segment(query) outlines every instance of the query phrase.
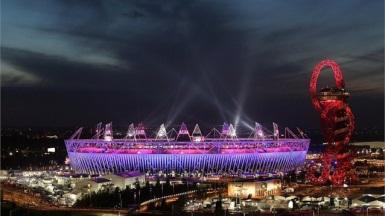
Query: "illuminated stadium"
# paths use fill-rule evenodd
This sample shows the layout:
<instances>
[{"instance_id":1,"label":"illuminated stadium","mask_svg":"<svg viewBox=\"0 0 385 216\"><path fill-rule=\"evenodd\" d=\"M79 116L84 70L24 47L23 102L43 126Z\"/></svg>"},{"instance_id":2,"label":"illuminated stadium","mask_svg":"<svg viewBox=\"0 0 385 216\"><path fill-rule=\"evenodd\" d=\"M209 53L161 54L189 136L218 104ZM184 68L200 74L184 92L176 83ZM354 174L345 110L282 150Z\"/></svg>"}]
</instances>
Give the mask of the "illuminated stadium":
<instances>
[{"instance_id":1,"label":"illuminated stadium","mask_svg":"<svg viewBox=\"0 0 385 216\"><path fill-rule=\"evenodd\" d=\"M203 135L198 125L195 126L191 134L183 122L177 132L174 128L168 131L163 123L152 137L146 136L148 132L143 124L130 125L126 134L120 138L114 137L111 122L104 127L99 123L93 137L88 139L82 139L82 128L80 128L65 142L71 166L77 172L94 174L117 173L129 171L136 171L154 173L162 172L167 173L193 173L220 174L270 174L285 173L303 165L310 141L298 127L298 135L286 127L281 135L277 125L273 122L273 132L270 132L259 124L255 122L255 126L250 132L249 136L241 137L237 136L236 128L231 124L225 123L220 130L212 129L207 135Z\"/></svg>"}]
</instances>

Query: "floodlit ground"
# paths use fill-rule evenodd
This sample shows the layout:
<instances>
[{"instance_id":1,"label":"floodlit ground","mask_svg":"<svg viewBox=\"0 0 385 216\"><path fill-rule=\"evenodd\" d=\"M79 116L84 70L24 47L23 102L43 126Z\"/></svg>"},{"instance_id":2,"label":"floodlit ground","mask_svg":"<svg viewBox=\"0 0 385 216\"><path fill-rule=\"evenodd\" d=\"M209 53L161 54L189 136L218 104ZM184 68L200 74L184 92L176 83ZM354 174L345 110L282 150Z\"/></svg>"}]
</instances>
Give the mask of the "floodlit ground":
<instances>
[{"instance_id":1,"label":"floodlit ground","mask_svg":"<svg viewBox=\"0 0 385 216\"><path fill-rule=\"evenodd\" d=\"M119 211L115 209L80 208L67 208L54 206L40 197L27 192L20 188L7 184L2 184L2 190L3 200L17 204L19 206L29 210L28 211L42 213L36 215L66 215L66 214L83 216L84 215L130 215L134 214L145 215L152 215L156 214L163 215L169 215L174 212L174 215L199 215L214 214L215 208L204 209L197 205L196 208L184 207L185 212L181 211L182 202L175 201L165 204L169 207L162 207L158 209L149 208L144 212L136 212L132 210L123 209ZM289 194L300 197L308 196L317 197L325 196L345 198L343 197L356 198L363 194L384 194L385 182L382 176L375 178L370 178L368 184L354 185L347 187L313 186L302 184L295 186L295 192ZM262 209L263 202L254 200L259 206L250 207L223 212L224 214L235 215L241 214L254 215L267 215L271 214L270 210ZM336 209L319 209L320 215L341 215L345 210L336 208ZM356 215L366 215L366 210L361 208L349 209ZM383 215L382 209L370 209L368 212L369 215ZM218 195L214 194L204 194L203 197L199 197L192 198L197 200L211 198ZM313 211L309 206L309 209L303 208L301 214L307 215L312 215ZM318 209L313 210L317 216ZM228 195L224 192L221 197ZM171 211L173 208L179 211Z\"/></svg>"}]
</instances>

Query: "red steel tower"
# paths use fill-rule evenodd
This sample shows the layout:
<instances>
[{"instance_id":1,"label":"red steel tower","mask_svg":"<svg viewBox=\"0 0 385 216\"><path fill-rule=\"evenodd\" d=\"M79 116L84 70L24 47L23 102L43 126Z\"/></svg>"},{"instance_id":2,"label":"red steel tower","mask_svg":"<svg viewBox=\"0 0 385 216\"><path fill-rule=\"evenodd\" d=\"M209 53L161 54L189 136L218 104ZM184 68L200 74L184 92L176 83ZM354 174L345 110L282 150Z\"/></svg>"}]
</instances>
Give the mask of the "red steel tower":
<instances>
[{"instance_id":1,"label":"red steel tower","mask_svg":"<svg viewBox=\"0 0 385 216\"><path fill-rule=\"evenodd\" d=\"M307 176L308 180L314 184L322 185L328 182L334 185L342 185L346 181L351 181L355 179L355 176L352 170L351 157L348 151L347 147L354 129L354 116L349 106L346 101L350 94L344 89L345 86L342 72L338 64L333 60L326 59L320 62L314 67L310 82L310 87L309 89L313 106L320 114L322 132L326 143L325 151L322 156L322 168L320 176L316 176L316 170L314 166L310 168ZM317 92L317 81L322 69L329 66L333 71L335 82L335 87L329 88L324 88Z\"/></svg>"}]
</instances>

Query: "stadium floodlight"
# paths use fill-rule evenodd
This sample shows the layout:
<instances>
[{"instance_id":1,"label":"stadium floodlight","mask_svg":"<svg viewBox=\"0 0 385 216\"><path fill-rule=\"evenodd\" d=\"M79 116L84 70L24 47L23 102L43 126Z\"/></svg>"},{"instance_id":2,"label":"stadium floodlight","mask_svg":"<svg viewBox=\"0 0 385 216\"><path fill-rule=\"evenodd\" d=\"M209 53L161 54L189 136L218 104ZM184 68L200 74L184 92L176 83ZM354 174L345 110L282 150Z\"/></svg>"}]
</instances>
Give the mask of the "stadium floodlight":
<instances>
[{"instance_id":1,"label":"stadium floodlight","mask_svg":"<svg viewBox=\"0 0 385 216\"><path fill-rule=\"evenodd\" d=\"M277 124L273 122L273 133L274 139L278 139L279 137L279 129Z\"/></svg>"},{"instance_id":2,"label":"stadium floodlight","mask_svg":"<svg viewBox=\"0 0 385 216\"><path fill-rule=\"evenodd\" d=\"M146 138L146 135L145 128L143 124L144 123L139 123L137 127L135 129L135 138L137 139L141 139Z\"/></svg>"},{"instance_id":3,"label":"stadium floodlight","mask_svg":"<svg viewBox=\"0 0 385 216\"><path fill-rule=\"evenodd\" d=\"M203 138L202 133L200 129L198 124L196 124L192 133L192 135L193 141L198 142L203 141L204 137Z\"/></svg>"},{"instance_id":4,"label":"stadium floodlight","mask_svg":"<svg viewBox=\"0 0 385 216\"><path fill-rule=\"evenodd\" d=\"M135 137L135 127L133 123L131 123L128 128L126 136L126 138L130 138L131 139Z\"/></svg>"},{"instance_id":5,"label":"stadium floodlight","mask_svg":"<svg viewBox=\"0 0 385 216\"><path fill-rule=\"evenodd\" d=\"M102 128L102 122L99 122L97 125L96 130L96 134L95 135L96 139L99 139L103 131Z\"/></svg>"},{"instance_id":6,"label":"stadium floodlight","mask_svg":"<svg viewBox=\"0 0 385 216\"><path fill-rule=\"evenodd\" d=\"M185 123L182 123L179 130L178 135L183 135L181 134L185 135L189 135L189 132Z\"/></svg>"},{"instance_id":7,"label":"stadium floodlight","mask_svg":"<svg viewBox=\"0 0 385 216\"><path fill-rule=\"evenodd\" d=\"M229 124L225 122L222 127L221 136L224 138L229 138L227 137L234 138L237 136L236 131L233 125L231 124Z\"/></svg>"},{"instance_id":8,"label":"stadium floodlight","mask_svg":"<svg viewBox=\"0 0 385 216\"><path fill-rule=\"evenodd\" d=\"M262 127L258 122L255 122L255 133L254 138L258 139L262 139L262 141L265 137Z\"/></svg>"},{"instance_id":9,"label":"stadium floodlight","mask_svg":"<svg viewBox=\"0 0 385 216\"><path fill-rule=\"evenodd\" d=\"M229 127L228 134L226 135L232 138L233 138L237 137L236 130L234 126L232 125L234 124L230 124Z\"/></svg>"},{"instance_id":10,"label":"stadium floodlight","mask_svg":"<svg viewBox=\"0 0 385 216\"><path fill-rule=\"evenodd\" d=\"M176 139L179 140L183 139L183 140L187 141L191 140L191 138L187 127L185 123L182 123L178 132Z\"/></svg>"},{"instance_id":11,"label":"stadium floodlight","mask_svg":"<svg viewBox=\"0 0 385 216\"><path fill-rule=\"evenodd\" d=\"M225 121L222 126L222 129L221 134L225 136L228 134L229 128L229 126Z\"/></svg>"},{"instance_id":12,"label":"stadium floodlight","mask_svg":"<svg viewBox=\"0 0 385 216\"><path fill-rule=\"evenodd\" d=\"M104 140L107 141L112 141L113 137L112 124L113 123L108 123L107 125L106 123L104 134Z\"/></svg>"},{"instance_id":13,"label":"stadium floodlight","mask_svg":"<svg viewBox=\"0 0 385 216\"><path fill-rule=\"evenodd\" d=\"M167 139L167 133L164 123L162 124L161 125L157 133L156 138L157 139Z\"/></svg>"}]
</instances>

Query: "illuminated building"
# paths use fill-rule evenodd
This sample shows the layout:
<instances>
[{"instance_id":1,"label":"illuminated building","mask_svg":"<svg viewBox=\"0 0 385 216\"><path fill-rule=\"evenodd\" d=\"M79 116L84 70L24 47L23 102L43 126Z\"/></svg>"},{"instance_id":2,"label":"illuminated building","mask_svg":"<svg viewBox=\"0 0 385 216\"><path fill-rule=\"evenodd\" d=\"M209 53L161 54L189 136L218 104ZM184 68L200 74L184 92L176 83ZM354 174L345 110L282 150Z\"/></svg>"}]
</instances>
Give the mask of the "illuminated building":
<instances>
[{"instance_id":1,"label":"illuminated building","mask_svg":"<svg viewBox=\"0 0 385 216\"><path fill-rule=\"evenodd\" d=\"M154 137L147 137L144 125L140 124L135 127L132 123L129 127L126 136L119 138L113 138L112 124L107 124L103 130L100 123L96 130L96 135L90 139L80 139L82 127L69 139L65 141L70 163L74 170L80 173L101 174L134 171L155 173L159 172L168 173L195 173L230 174L252 173L257 174L271 174L290 171L302 166L306 156L310 140L306 138L302 132L298 136L289 129L285 128L286 137L279 137L278 125L274 124L274 132L270 134L263 130L261 125L256 123L255 128L247 138L237 137L236 128L231 124L224 124L221 131L214 129L204 137L196 124L191 135L186 125L182 123L178 133L173 136L168 133L164 124L161 125Z\"/></svg>"},{"instance_id":2,"label":"illuminated building","mask_svg":"<svg viewBox=\"0 0 385 216\"><path fill-rule=\"evenodd\" d=\"M126 173L111 174L105 175L104 178L109 179L113 185L120 188L120 189L124 189L127 187L134 188L135 184L135 183L139 183L140 185L144 185L145 183L145 175L139 172L124 172Z\"/></svg>"},{"instance_id":3,"label":"illuminated building","mask_svg":"<svg viewBox=\"0 0 385 216\"><path fill-rule=\"evenodd\" d=\"M271 195L279 195L281 191L281 181L276 179L268 181L248 182L234 182L228 183L228 196L230 197L251 198L258 198L265 197Z\"/></svg>"}]
</instances>

